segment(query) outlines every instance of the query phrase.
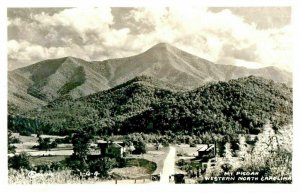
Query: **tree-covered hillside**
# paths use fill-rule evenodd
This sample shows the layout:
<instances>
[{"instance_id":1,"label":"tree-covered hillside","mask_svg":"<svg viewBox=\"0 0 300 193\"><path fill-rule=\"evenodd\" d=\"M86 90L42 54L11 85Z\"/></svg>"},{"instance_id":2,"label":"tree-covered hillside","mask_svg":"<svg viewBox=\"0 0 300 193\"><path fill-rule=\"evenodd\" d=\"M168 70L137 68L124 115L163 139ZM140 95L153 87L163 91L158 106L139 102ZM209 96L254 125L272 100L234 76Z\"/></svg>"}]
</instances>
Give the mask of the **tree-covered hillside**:
<instances>
[{"instance_id":1,"label":"tree-covered hillside","mask_svg":"<svg viewBox=\"0 0 300 193\"><path fill-rule=\"evenodd\" d=\"M43 133L64 134L80 129L90 127L102 134L125 134L133 132L155 133L158 132L163 133L167 131L180 134L201 134L206 132L223 134L228 136L240 133L258 133L260 128L268 121L276 128L291 122L293 110L292 89L283 84L276 83L272 81L252 76L238 79L227 82L210 83L197 89L190 91L185 91L181 89L149 77L142 76L129 81L112 89L94 94L74 100L66 96L60 98L52 102L46 107L29 112L20 116L12 115L9 116L9 129L17 131L28 131L33 132L42 131Z\"/></svg>"},{"instance_id":2,"label":"tree-covered hillside","mask_svg":"<svg viewBox=\"0 0 300 193\"><path fill-rule=\"evenodd\" d=\"M170 130L174 132L182 132L186 134L200 134L204 132L211 132L223 134L250 133L254 134L258 133L260 128L269 120L274 127L277 128L288 123L292 120L292 90L283 84L277 84L271 81L251 76L250 77L207 85L193 91L189 92L176 93L160 103L155 103L152 108L134 117L130 117L122 125L121 131L125 132L142 131L140 132L158 130L163 131Z\"/></svg>"}]
</instances>

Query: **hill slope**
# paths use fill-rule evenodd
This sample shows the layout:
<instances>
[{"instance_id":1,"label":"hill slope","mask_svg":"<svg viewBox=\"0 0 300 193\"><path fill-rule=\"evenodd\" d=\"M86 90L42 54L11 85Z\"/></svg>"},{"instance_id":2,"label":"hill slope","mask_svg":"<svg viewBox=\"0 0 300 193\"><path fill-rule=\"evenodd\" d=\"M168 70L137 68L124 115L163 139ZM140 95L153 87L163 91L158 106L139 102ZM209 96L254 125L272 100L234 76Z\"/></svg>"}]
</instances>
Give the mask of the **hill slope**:
<instances>
[{"instance_id":1,"label":"hill slope","mask_svg":"<svg viewBox=\"0 0 300 193\"><path fill-rule=\"evenodd\" d=\"M58 101L54 102L40 110L31 111L21 116L9 116L10 129L21 131L28 129L35 133L34 129L41 130L45 133L61 134L65 134L72 130L83 129L87 127L92 127L101 134L125 134L133 132L142 132L147 133L172 131L174 133L200 134L207 132L212 132L230 136L230 135L240 133L258 133L260 128L269 120L276 128L291 122L293 110L292 89L283 84L276 83L273 81L252 76L226 82L211 83L191 91L176 91L169 87L169 85L149 77L138 77L110 90L100 92L74 100L67 97Z\"/></svg>"},{"instance_id":2,"label":"hill slope","mask_svg":"<svg viewBox=\"0 0 300 193\"><path fill-rule=\"evenodd\" d=\"M250 69L243 67L228 65L215 64L211 62L188 53L166 43L161 43L154 46L145 52L141 54L131 57L117 59L113 59L98 63L103 65L106 70L105 77L107 77L112 87L129 80L137 76L142 75L150 76L155 78L172 84L190 89L196 88L208 82L217 81L227 81L229 80L252 75L261 77L290 85L291 85L292 77L290 73L272 67L268 67L259 69Z\"/></svg>"},{"instance_id":3,"label":"hill slope","mask_svg":"<svg viewBox=\"0 0 300 193\"><path fill-rule=\"evenodd\" d=\"M42 61L29 66L12 71L8 73L8 94L9 112L24 112L42 106L67 94L73 98L77 98L101 91L109 89L132 79L138 76L146 75L185 89L194 89L208 82L225 81L251 75L259 76L279 82L292 84L292 77L290 73L271 67L259 69L248 69L243 67L215 64L183 51L165 43L161 43L154 46L145 52L135 56L125 58L113 59L97 62L98 61L89 62L73 57L69 57Z\"/></svg>"},{"instance_id":4,"label":"hill slope","mask_svg":"<svg viewBox=\"0 0 300 193\"><path fill-rule=\"evenodd\" d=\"M88 95L97 91L108 89L110 88L107 84L107 80L98 73L95 69L97 65L95 63L87 62L83 60L71 57L48 60L36 63L30 66L22 68L9 72L8 77L8 99L9 105L17 105L22 110L29 110L37 106L44 105L53 100L65 94L69 94L75 98Z\"/></svg>"}]
</instances>

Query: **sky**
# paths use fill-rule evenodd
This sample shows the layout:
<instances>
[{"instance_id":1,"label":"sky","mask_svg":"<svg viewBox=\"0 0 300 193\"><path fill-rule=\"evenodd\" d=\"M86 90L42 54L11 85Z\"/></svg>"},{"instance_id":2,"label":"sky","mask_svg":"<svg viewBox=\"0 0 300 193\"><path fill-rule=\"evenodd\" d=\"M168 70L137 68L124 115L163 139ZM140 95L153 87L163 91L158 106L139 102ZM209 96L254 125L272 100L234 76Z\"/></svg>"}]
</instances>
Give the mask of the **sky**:
<instances>
[{"instance_id":1,"label":"sky","mask_svg":"<svg viewBox=\"0 0 300 193\"><path fill-rule=\"evenodd\" d=\"M287 7L213 7L181 7L131 7L114 8L108 7L86 8L8 8L8 71L29 65L42 60L70 56L81 58L90 61L124 57L135 55L145 51L154 45L161 42L168 43L190 53L219 64L225 64L257 68L269 66L274 66L287 71L292 71L292 39L291 8Z\"/></svg>"}]
</instances>

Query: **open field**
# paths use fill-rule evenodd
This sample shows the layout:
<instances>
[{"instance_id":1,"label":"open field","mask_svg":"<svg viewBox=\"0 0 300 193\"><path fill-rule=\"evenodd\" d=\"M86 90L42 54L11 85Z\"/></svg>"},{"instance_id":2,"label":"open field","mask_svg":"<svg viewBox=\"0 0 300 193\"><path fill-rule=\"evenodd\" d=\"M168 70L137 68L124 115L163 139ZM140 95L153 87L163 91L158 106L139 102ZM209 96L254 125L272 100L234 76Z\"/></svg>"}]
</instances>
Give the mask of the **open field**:
<instances>
[{"instance_id":1,"label":"open field","mask_svg":"<svg viewBox=\"0 0 300 193\"><path fill-rule=\"evenodd\" d=\"M118 183L122 184L129 183L147 183L151 182L151 174L155 173L159 174L162 170L164 160L170 148L166 147L156 150L153 144L146 144L147 153L140 155L135 155L131 154L126 157L126 166L122 168L116 168L112 169L109 173L118 179L116 183L115 179L113 180L108 180L92 179L84 180L80 183L97 183L114 184ZM32 147L38 145L38 139L35 135L29 136L22 136L18 136L21 142L17 144L14 144L16 148L16 155L22 152L26 152L30 155L29 160L31 164L35 166L42 165L49 165L54 162L59 162L64 160L68 157L73 154L73 149L72 144L58 144L58 146L47 151L43 150L39 150ZM39 178L31 179L24 173L16 174L18 172L12 170L10 173L11 175L14 171L14 176L9 176L9 181L13 183L79 183L77 178L73 176L71 176L70 171L66 170L62 171L56 171L51 173L51 176L45 177L43 173ZM90 154L100 154L100 151L95 148ZM45 136L51 138L51 139L60 138L59 136L49 136Z\"/></svg>"},{"instance_id":2,"label":"open field","mask_svg":"<svg viewBox=\"0 0 300 193\"><path fill-rule=\"evenodd\" d=\"M157 166L156 165L154 162L144 159L128 158L126 160L126 167L112 169L109 173L120 178L125 179L143 179L147 178L150 179L150 175L155 171Z\"/></svg>"},{"instance_id":3,"label":"open field","mask_svg":"<svg viewBox=\"0 0 300 193\"><path fill-rule=\"evenodd\" d=\"M31 151L18 151L17 149L17 153L24 152L28 153L31 156L68 156L72 155L73 151L72 149L70 150L57 150L43 151L39 150Z\"/></svg>"},{"instance_id":4,"label":"open field","mask_svg":"<svg viewBox=\"0 0 300 193\"><path fill-rule=\"evenodd\" d=\"M187 144L180 144L182 145L177 145L175 146L176 150L176 155L177 153L176 160L177 161L182 159L185 160L190 160L196 157L197 153L197 151L199 148L200 147L196 145L196 147L191 147Z\"/></svg>"},{"instance_id":5,"label":"open field","mask_svg":"<svg viewBox=\"0 0 300 193\"><path fill-rule=\"evenodd\" d=\"M152 183L151 174L156 173L160 173L164 167L163 164L165 158L170 148L164 148L163 150L155 151L142 155L131 155L131 158L127 158L126 163L126 167L122 168L116 168L112 169L109 173L120 177L115 179L108 179L106 180L94 178L86 179L80 179L76 176L72 176L69 170L58 171L40 174L41 173L31 176L29 171L23 171L9 170L9 183L16 184L135 184ZM30 162L35 165L46 164L50 164L50 163L64 160L67 156L48 156L44 157L40 156L30 156ZM153 160L151 161L147 160L146 158Z\"/></svg>"},{"instance_id":6,"label":"open field","mask_svg":"<svg viewBox=\"0 0 300 193\"><path fill-rule=\"evenodd\" d=\"M36 134L32 134L31 136L26 136L20 135L17 133L13 133L13 137L14 136L20 139L21 143L37 143L38 138ZM50 135L39 135L44 138L59 139L65 138L66 136Z\"/></svg>"},{"instance_id":7,"label":"open field","mask_svg":"<svg viewBox=\"0 0 300 193\"><path fill-rule=\"evenodd\" d=\"M29 158L30 162L34 165L51 164L51 163L56 162L62 161L68 157L69 156L61 155L59 156L37 156L31 157Z\"/></svg>"},{"instance_id":8,"label":"open field","mask_svg":"<svg viewBox=\"0 0 300 193\"><path fill-rule=\"evenodd\" d=\"M41 150L34 148L33 147L38 145L38 137L34 134L30 136L25 136L19 135L16 133L13 135L20 139L20 143L13 144L16 148L16 154L18 154L22 152L26 152L27 153L31 156L67 156L72 155L73 151L72 148L72 144L58 144L56 148L53 148L47 151ZM60 139L65 137L66 136L46 135L42 135L40 136L45 138L45 137L49 138L53 140L56 139Z\"/></svg>"},{"instance_id":9,"label":"open field","mask_svg":"<svg viewBox=\"0 0 300 193\"><path fill-rule=\"evenodd\" d=\"M152 145L148 145L147 147L147 151L149 149L146 154L140 155L129 155L128 158L136 158L145 159L153 162L156 163L156 170L152 173L154 174L158 174L162 171L163 167L164 161L168 153L169 149L168 147L161 148L160 150L154 150L154 147Z\"/></svg>"},{"instance_id":10,"label":"open field","mask_svg":"<svg viewBox=\"0 0 300 193\"><path fill-rule=\"evenodd\" d=\"M147 153L139 155L130 154L126 156L126 166L122 168L114 168L108 173L116 177L117 181L113 180L107 180L91 179L83 181L82 183L105 183L112 184L119 183L117 184L128 183L149 183L151 180L151 175L160 175L163 171L165 160L170 150L170 147L163 147L157 150L154 144L149 143L146 145ZM73 149L72 144L58 144L58 146L47 151L43 151L36 149L31 148L39 143L37 143L38 138L34 135L30 136L19 136L21 143L15 144L17 153L23 152L27 152L30 156L30 162L35 166L44 164L49 165L54 162L59 162L64 160L68 157L73 154ZM193 157L197 151L198 147L189 147L189 145L184 144L175 146L177 154L182 155L183 156L175 156L175 160L181 159L184 155L189 159ZM56 178L56 176L66 183L77 183L77 179L72 176L71 177L67 171L62 171L58 172L54 172L55 176L50 178ZM45 137L48 137L52 139L59 138L63 138L58 136L49 136L49 135ZM29 183L40 183L40 181L31 179ZM63 183L57 181L57 179L51 179L55 183ZM66 175L70 177L63 177L60 175ZM48 183L47 179L43 179ZM175 172L179 170L176 168ZM98 152L93 151L93 153Z\"/></svg>"},{"instance_id":11,"label":"open field","mask_svg":"<svg viewBox=\"0 0 300 193\"><path fill-rule=\"evenodd\" d=\"M149 174L153 173L156 169L157 167L155 163L151 161L144 159L126 159L126 166L129 167L141 167L145 168L147 173Z\"/></svg>"}]
</instances>

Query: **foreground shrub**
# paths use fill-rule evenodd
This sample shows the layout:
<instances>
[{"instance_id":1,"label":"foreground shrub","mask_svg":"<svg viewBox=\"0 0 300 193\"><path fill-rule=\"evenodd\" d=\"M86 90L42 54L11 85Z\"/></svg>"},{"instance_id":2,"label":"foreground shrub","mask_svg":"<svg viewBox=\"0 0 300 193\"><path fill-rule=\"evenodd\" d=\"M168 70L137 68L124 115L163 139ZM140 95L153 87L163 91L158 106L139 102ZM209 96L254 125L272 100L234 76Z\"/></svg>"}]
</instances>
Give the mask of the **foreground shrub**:
<instances>
[{"instance_id":1,"label":"foreground shrub","mask_svg":"<svg viewBox=\"0 0 300 193\"><path fill-rule=\"evenodd\" d=\"M19 154L9 158L8 161L8 167L11 168L18 170L23 169L25 169L30 170L32 167L30 163L28 154L22 152L22 153Z\"/></svg>"}]
</instances>

